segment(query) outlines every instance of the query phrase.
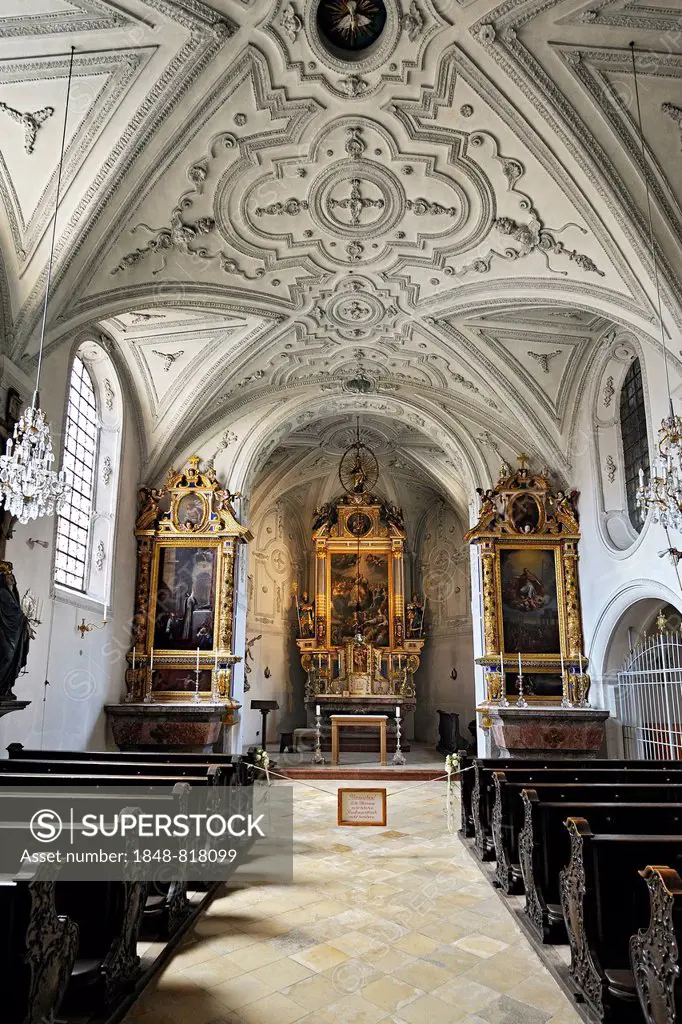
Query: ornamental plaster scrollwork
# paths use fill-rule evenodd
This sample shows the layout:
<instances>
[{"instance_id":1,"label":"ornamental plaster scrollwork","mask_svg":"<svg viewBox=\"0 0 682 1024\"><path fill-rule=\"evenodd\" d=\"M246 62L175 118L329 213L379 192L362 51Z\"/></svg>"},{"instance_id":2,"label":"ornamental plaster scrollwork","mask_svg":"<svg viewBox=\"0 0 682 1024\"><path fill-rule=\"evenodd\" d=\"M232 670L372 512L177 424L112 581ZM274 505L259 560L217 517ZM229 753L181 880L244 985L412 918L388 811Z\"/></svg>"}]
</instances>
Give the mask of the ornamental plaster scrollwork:
<instances>
[{"instance_id":1,"label":"ornamental plaster scrollwork","mask_svg":"<svg viewBox=\"0 0 682 1024\"><path fill-rule=\"evenodd\" d=\"M518 244L518 248L508 247L502 252L492 248L484 255L458 269L451 268L455 276L461 277L470 272L489 273L493 259L516 261L535 253L542 255L548 270L563 276L568 276L568 271L552 267L549 258L550 254L566 257L585 272L593 272L604 278L605 272L599 269L591 258L575 249L570 250L555 237L572 227L587 235L587 230L574 222L568 222L558 228L545 227L534 209L531 207L529 221L525 225L509 217L499 217L493 222L493 226L503 238L509 238Z\"/></svg>"},{"instance_id":2,"label":"ornamental plaster scrollwork","mask_svg":"<svg viewBox=\"0 0 682 1024\"><path fill-rule=\"evenodd\" d=\"M321 32L317 20L318 0L301 0L296 4L279 0L262 28L276 43L284 60L285 71L295 71L302 83L321 83L333 97L348 99L357 99L376 94L395 82L405 84L423 71L423 60L427 45L435 35L447 27L447 21L439 12L433 0L413 0L406 2L404 11L397 0L386 5L386 22L380 35L372 45L363 50L340 52L331 48Z\"/></svg>"},{"instance_id":3,"label":"ornamental plaster scrollwork","mask_svg":"<svg viewBox=\"0 0 682 1024\"><path fill-rule=\"evenodd\" d=\"M682 108L668 102L666 102L661 105L661 111L665 114L677 125L680 130L680 136L681 148L682 146Z\"/></svg>"},{"instance_id":4,"label":"ornamental plaster scrollwork","mask_svg":"<svg viewBox=\"0 0 682 1024\"><path fill-rule=\"evenodd\" d=\"M562 349L558 349L553 352L547 353L537 353L531 350L528 350L527 355L534 359L538 363L545 374L550 374L550 361L562 354Z\"/></svg>"},{"instance_id":5,"label":"ornamental plaster scrollwork","mask_svg":"<svg viewBox=\"0 0 682 1024\"><path fill-rule=\"evenodd\" d=\"M0 102L0 110L24 128L24 147L27 154L33 154L39 128L46 120L54 114L54 107L46 106L33 112L27 112L21 113L4 102Z\"/></svg>"},{"instance_id":6,"label":"ornamental plaster scrollwork","mask_svg":"<svg viewBox=\"0 0 682 1024\"><path fill-rule=\"evenodd\" d=\"M283 9L280 19L280 24L286 36L291 43L295 43L299 33L303 27L303 24L296 12L293 4L289 3Z\"/></svg>"},{"instance_id":7,"label":"ornamental plaster scrollwork","mask_svg":"<svg viewBox=\"0 0 682 1024\"><path fill-rule=\"evenodd\" d=\"M605 461L605 466L607 475L609 482L614 483L617 471L617 466L611 454L608 454Z\"/></svg>"}]
</instances>

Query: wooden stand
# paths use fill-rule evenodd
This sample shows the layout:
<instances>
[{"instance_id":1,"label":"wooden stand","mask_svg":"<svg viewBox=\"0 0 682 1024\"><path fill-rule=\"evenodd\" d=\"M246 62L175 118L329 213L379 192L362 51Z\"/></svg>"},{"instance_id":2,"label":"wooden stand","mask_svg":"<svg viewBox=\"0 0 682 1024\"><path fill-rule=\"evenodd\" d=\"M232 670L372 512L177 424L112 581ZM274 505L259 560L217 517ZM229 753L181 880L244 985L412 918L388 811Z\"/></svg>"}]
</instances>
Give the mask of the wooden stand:
<instances>
[{"instance_id":1,"label":"wooden stand","mask_svg":"<svg viewBox=\"0 0 682 1024\"><path fill-rule=\"evenodd\" d=\"M261 745L263 750L267 750L267 716L271 710L279 710L279 705L277 701L273 700L252 700L250 706L252 710L260 710L262 718Z\"/></svg>"},{"instance_id":2,"label":"wooden stand","mask_svg":"<svg viewBox=\"0 0 682 1024\"><path fill-rule=\"evenodd\" d=\"M339 729L343 726L351 726L355 728L378 728L380 732L380 764L384 767L387 763L387 715L331 715L332 731L332 750L331 765L339 765Z\"/></svg>"}]
</instances>

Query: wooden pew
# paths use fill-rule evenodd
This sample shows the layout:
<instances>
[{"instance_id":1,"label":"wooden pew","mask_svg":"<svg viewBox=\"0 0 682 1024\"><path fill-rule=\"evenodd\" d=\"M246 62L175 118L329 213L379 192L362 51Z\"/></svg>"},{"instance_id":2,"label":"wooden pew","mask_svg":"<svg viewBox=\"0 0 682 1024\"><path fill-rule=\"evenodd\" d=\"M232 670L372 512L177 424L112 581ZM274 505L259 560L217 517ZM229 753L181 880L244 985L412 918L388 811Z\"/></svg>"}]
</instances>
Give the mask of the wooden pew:
<instances>
[{"instance_id":1,"label":"wooden pew","mask_svg":"<svg viewBox=\"0 0 682 1024\"><path fill-rule=\"evenodd\" d=\"M206 754L174 752L81 751L41 750L26 748L20 743L8 744L7 748L9 760L90 761L98 761L154 764L198 764L233 765L235 769L235 776L230 778L230 785L252 785L256 773L252 760L246 755L237 755L214 753Z\"/></svg>"},{"instance_id":2,"label":"wooden pew","mask_svg":"<svg viewBox=\"0 0 682 1024\"><path fill-rule=\"evenodd\" d=\"M647 866L640 874L648 888L650 904L650 918L648 928L639 930L630 940L630 960L641 1007L646 1024L672 1024L682 1021L682 980L680 976L679 958L682 951L682 880L678 872L666 866Z\"/></svg>"},{"instance_id":3,"label":"wooden pew","mask_svg":"<svg viewBox=\"0 0 682 1024\"><path fill-rule=\"evenodd\" d=\"M580 802L588 804L621 803L682 803L682 775L677 784L660 780L653 782L638 773L628 773L627 781L621 784L614 781L592 781L593 775L584 776L582 781L572 780L568 783L559 781L535 782L534 787L540 800ZM508 894L522 892L523 882L518 842L525 818L522 792L528 785L522 781L508 781L505 773L493 773L496 795L493 817L493 833L496 862L494 882Z\"/></svg>"},{"instance_id":4,"label":"wooden pew","mask_svg":"<svg viewBox=\"0 0 682 1024\"><path fill-rule=\"evenodd\" d=\"M236 771L235 766L230 764L220 765L211 763L177 764L114 761L74 760L23 759L19 761L0 760L0 774L25 773L44 776L54 774L135 776L152 774L174 782L186 776L200 776L205 774L210 785L228 785L230 776Z\"/></svg>"},{"instance_id":5,"label":"wooden pew","mask_svg":"<svg viewBox=\"0 0 682 1024\"><path fill-rule=\"evenodd\" d=\"M641 1021L642 1017L634 978L630 968L629 939L647 920L648 903L645 887L635 884L638 870L651 863L667 863L675 869L682 866L682 834L668 835L594 834L585 818L577 817L566 820L571 846L570 862L560 875L560 897L571 950L570 979L596 1018L609 1024L627 1024Z\"/></svg>"},{"instance_id":6,"label":"wooden pew","mask_svg":"<svg viewBox=\"0 0 682 1024\"><path fill-rule=\"evenodd\" d=\"M147 896L147 883L138 881L118 882L58 882L55 896L57 909L78 925L78 952L64 1000L63 1008L66 1014L111 1007L134 986L140 963L137 948Z\"/></svg>"},{"instance_id":7,"label":"wooden pew","mask_svg":"<svg viewBox=\"0 0 682 1024\"><path fill-rule=\"evenodd\" d=\"M568 834L563 824L567 817L589 817L592 828L601 833L674 834L682 831L682 803L632 803L628 802L590 803L573 798L571 802L548 800L546 791L541 799L536 789L523 789L521 795L524 811L524 822L518 838L519 857L525 892L525 911L530 925L541 942L554 944L566 942L567 938L559 894L559 875L570 859L570 844Z\"/></svg>"},{"instance_id":8,"label":"wooden pew","mask_svg":"<svg viewBox=\"0 0 682 1024\"><path fill-rule=\"evenodd\" d=\"M492 801L482 808L481 799L487 791L482 782L483 776L494 770L502 771L526 768L537 770L577 769L586 770L604 769L609 770L621 769L625 770L636 769L658 770L663 769L680 770L682 766L679 761L660 761L597 759L585 763L572 760L524 759L488 759L463 757L461 761L460 789L461 797L461 824L460 833L462 837L473 838L476 834L476 821L481 822L478 831L480 839L475 851L483 859L489 859L492 854L492 838L489 827ZM489 841L485 842L485 835Z\"/></svg>"},{"instance_id":9,"label":"wooden pew","mask_svg":"<svg viewBox=\"0 0 682 1024\"><path fill-rule=\"evenodd\" d=\"M672 783L677 779L682 785L682 763L677 762L674 769L650 767L650 763L640 763L640 767L627 769L608 767L597 768L577 766L567 767L563 766L538 769L537 766L522 768L508 768L503 774L509 782L516 781L532 788L537 782L557 782L576 783L581 781L602 782L643 782ZM479 790L478 799L479 815L474 814L475 826L475 850L482 860L494 859L496 855L494 828L495 805L498 798L495 777L496 771L487 771L477 766L475 770Z\"/></svg>"},{"instance_id":10,"label":"wooden pew","mask_svg":"<svg viewBox=\"0 0 682 1024\"><path fill-rule=\"evenodd\" d=\"M0 995L3 1024L42 1024L53 1019L65 993L77 952L78 929L75 923L57 913L55 902L55 881L41 881L37 871L23 871L14 881L0 882Z\"/></svg>"}]
</instances>

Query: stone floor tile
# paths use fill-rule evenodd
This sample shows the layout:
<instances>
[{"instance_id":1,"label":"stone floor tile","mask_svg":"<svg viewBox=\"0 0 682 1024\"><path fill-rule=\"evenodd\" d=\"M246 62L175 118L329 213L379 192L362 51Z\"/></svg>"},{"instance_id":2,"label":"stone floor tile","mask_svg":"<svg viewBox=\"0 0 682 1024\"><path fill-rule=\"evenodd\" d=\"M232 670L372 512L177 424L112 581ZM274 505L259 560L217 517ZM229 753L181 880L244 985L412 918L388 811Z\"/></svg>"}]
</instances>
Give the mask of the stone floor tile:
<instances>
[{"instance_id":1,"label":"stone floor tile","mask_svg":"<svg viewBox=\"0 0 682 1024\"><path fill-rule=\"evenodd\" d=\"M551 1013L533 1007L502 994L492 1003L478 1011L480 1017L489 1024L546 1024L551 1017Z\"/></svg>"},{"instance_id":2,"label":"stone floor tile","mask_svg":"<svg viewBox=\"0 0 682 1024\"><path fill-rule=\"evenodd\" d=\"M300 1008L298 1004L280 993L274 993L250 1003L239 1010L245 1024L293 1024L300 1019Z\"/></svg>"},{"instance_id":3,"label":"stone floor tile","mask_svg":"<svg viewBox=\"0 0 682 1024\"><path fill-rule=\"evenodd\" d=\"M330 944L314 945L297 953L293 954L293 958L300 963L314 971L323 971L331 967L334 967L348 959L348 954Z\"/></svg>"},{"instance_id":4,"label":"stone floor tile","mask_svg":"<svg viewBox=\"0 0 682 1024\"><path fill-rule=\"evenodd\" d=\"M465 1013L461 1008L453 1004L448 1005L431 994L425 994L401 1008L395 1016L393 1020L407 1022L407 1024L454 1024L463 1020Z\"/></svg>"},{"instance_id":5,"label":"stone floor tile","mask_svg":"<svg viewBox=\"0 0 682 1024\"><path fill-rule=\"evenodd\" d=\"M481 934L473 934L459 939L453 944L457 947L482 958L489 958L507 948L508 944Z\"/></svg>"},{"instance_id":6,"label":"stone floor tile","mask_svg":"<svg viewBox=\"0 0 682 1024\"><path fill-rule=\"evenodd\" d=\"M421 994L420 990L390 975L385 976L369 984L362 989L363 997L388 1012L397 1012L399 1008L405 1005Z\"/></svg>"}]
</instances>

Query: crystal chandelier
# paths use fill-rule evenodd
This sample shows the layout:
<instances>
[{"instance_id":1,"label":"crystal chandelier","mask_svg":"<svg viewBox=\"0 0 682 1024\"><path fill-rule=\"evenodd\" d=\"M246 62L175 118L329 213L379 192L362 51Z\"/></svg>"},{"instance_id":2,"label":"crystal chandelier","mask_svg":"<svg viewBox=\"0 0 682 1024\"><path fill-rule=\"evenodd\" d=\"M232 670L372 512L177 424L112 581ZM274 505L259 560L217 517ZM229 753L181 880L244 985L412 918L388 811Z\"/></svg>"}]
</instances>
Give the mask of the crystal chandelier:
<instances>
[{"instance_id":1,"label":"crystal chandelier","mask_svg":"<svg viewBox=\"0 0 682 1024\"><path fill-rule=\"evenodd\" d=\"M649 237L657 298L658 316L667 390L669 413L662 421L659 429L658 456L653 460L648 481L644 478L644 472L640 466L636 502L643 522L649 514L653 523L669 528L682 529L682 418L674 413L671 395L666 341L663 322L659 275L654 238L648 171L642 127L642 120L635 55L635 44L630 43L638 121L639 139L643 166L648 218Z\"/></svg>"},{"instance_id":2,"label":"crystal chandelier","mask_svg":"<svg viewBox=\"0 0 682 1024\"><path fill-rule=\"evenodd\" d=\"M50 254L47 270L35 390L32 401L15 425L13 437L7 440L5 454L0 456L0 496L4 509L24 524L31 520L58 512L66 499L70 489L66 483L64 471L56 472L52 467L54 456L50 431L45 415L39 404L39 390L56 233L57 214L59 203L75 48L72 45L68 75L64 119L52 228Z\"/></svg>"},{"instance_id":3,"label":"crystal chandelier","mask_svg":"<svg viewBox=\"0 0 682 1024\"><path fill-rule=\"evenodd\" d=\"M651 468L649 480L645 481L643 469L639 468L639 483L636 495L636 503L643 521L649 513L653 522L667 528L682 530L682 418L674 414L671 402L669 415L663 419L659 432L659 453Z\"/></svg>"}]
</instances>

